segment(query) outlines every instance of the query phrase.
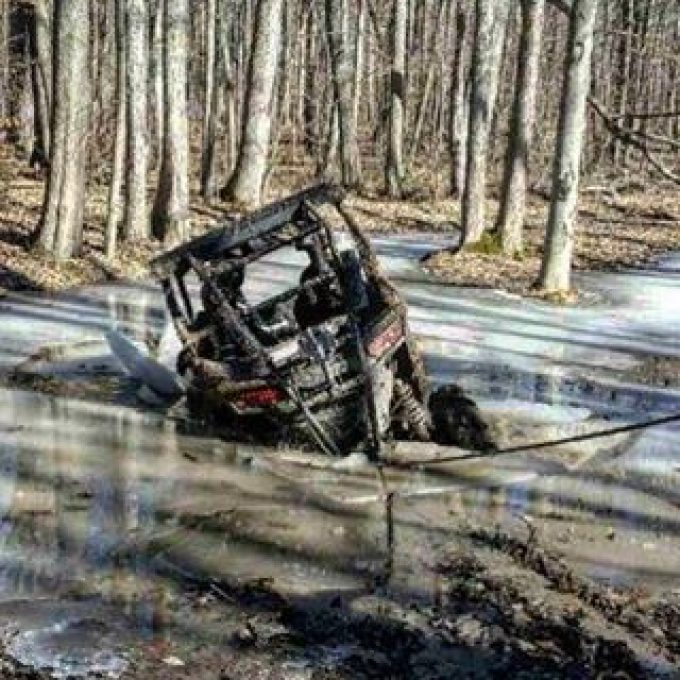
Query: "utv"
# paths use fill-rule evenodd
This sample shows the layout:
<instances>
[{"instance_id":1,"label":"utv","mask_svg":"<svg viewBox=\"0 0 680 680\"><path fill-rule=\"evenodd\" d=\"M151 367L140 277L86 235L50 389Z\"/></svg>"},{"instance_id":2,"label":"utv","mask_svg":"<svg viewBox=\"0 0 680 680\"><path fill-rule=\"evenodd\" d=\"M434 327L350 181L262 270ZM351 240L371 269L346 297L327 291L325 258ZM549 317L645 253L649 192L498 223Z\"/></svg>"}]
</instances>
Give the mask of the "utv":
<instances>
[{"instance_id":1,"label":"utv","mask_svg":"<svg viewBox=\"0 0 680 680\"><path fill-rule=\"evenodd\" d=\"M361 448L378 458L384 442L393 437L454 443L472 448L489 448L492 444L473 403L452 386L440 389L430 398L421 361L409 334L405 305L395 289L382 274L369 243L343 206L341 190L322 184L280 201L224 228L220 228L179 247L154 260L152 267L163 288L167 305L183 347L176 366L187 387L187 405L192 415L240 439L260 443L308 446L336 456ZM286 250L303 259L298 280L279 291L273 283L257 296L249 293L248 277L262 259ZM342 247L323 214L330 206L344 220L352 247ZM189 286L198 283L198 294L191 296Z\"/></svg>"}]
</instances>

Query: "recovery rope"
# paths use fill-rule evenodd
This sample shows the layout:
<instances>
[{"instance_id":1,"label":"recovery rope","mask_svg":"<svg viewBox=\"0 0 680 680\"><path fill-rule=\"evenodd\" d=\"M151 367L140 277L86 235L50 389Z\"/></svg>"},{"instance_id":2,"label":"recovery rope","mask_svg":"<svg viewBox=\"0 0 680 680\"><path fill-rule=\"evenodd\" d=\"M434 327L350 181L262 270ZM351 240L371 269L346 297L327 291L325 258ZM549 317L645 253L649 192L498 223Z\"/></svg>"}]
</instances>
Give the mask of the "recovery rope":
<instances>
[{"instance_id":1,"label":"recovery rope","mask_svg":"<svg viewBox=\"0 0 680 680\"><path fill-rule=\"evenodd\" d=\"M412 469L445 463L494 457L529 451L551 448L571 443L575 443L607 437L625 433L637 431L675 422L680 422L680 413L670 415L617 427L555 440L550 440L492 450L490 449L463 454L411 461L385 461L384 466L402 469Z\"/></svg>"}]
</instances>

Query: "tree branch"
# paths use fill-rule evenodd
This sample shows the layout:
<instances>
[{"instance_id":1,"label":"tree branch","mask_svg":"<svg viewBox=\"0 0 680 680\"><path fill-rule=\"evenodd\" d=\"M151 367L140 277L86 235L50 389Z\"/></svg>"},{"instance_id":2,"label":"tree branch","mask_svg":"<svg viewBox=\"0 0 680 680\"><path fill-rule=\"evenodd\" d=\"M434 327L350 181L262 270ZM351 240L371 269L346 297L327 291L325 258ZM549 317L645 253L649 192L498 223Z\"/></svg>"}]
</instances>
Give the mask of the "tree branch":
<instances>
[{"instance_id":1,"label":"tree branch","mask_svg":"<svg viewBox=\"0 0 680 680\"><path fill-rule=\"evenodd\" d=\"M588 103L602 120L610 134L625 144L629 145L639 150L651 165L663 176L667 179L675 183L680 184L680 177L674 173L661 163L649 150L646 144L636 138L636 135L645 137L642 133L625 128L618 123L611 117L606 109L593 95L588 96Z\"/></svg>"},{"instance_id":2,"label":"tree branch","mask_svg":"<svg viewBox=\"0 0 680 680\"><path fill-rule=\"evenodd\" d=\"M680 117L680 110L675 111L642 113L637 113L635 112L622 114L611 116L611 120L632 119L637 119L641 120L652 119L669 118Z\"/></svg>"}]
</instances>

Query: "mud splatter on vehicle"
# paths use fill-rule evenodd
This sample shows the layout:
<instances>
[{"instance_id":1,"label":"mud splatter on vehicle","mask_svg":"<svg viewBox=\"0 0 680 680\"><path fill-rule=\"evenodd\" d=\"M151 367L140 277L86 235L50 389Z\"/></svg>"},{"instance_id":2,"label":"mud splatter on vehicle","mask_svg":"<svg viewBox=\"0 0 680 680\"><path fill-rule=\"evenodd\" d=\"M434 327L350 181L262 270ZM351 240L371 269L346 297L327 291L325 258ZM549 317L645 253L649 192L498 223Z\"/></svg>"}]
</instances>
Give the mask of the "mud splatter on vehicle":
<instances>
[{"instance_id":1,"label":"mud splatter on vehicle","mask_svg":"<svg viewBox=\"0 0 680 680\"><path fill-rule=\"evenodd\" d=\"M153 261L154 270L163 287L168 308L183 346L177 367L186 384L187 403L191 413L228 430L231 436L267 444L287 443L314 448L335 456L360 448L379 459L385 441L394 437L487 449L494 446L473 402L451 385L430 394L421 361L409 331L405 303L381 271L372 248L351 215L342 207L343 193L335 187L321 185L302 192L172 250ZM303 255L298 284L280 291L273 286L267 298L252 300L247 293L248 272L264 257L285 248ZM348 230L350 245L341 248L329 222L321 214L319 208L335 208ZM196 309L188 289L191 276L199 282L200 309Z\"/></svg>"}]
</instances>

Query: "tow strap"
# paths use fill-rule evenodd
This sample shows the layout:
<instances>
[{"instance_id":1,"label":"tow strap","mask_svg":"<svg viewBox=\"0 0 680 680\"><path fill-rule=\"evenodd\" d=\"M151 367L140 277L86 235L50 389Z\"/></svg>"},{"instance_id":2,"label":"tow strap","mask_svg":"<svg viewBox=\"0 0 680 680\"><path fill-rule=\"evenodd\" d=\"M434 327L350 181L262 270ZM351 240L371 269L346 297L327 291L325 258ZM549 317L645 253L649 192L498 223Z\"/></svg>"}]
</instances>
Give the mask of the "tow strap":
<instances>
[{"instance_id":1,"label":"tow strap","mask_svg":"<svg viewBox=\"0 0 680 680\"><path fill-rule=\"evenodd\" d=\"M384 467L391 467L403 469L411 469L452 462L494 457L529 451L551 448L571 443L575 443L607 437L625 433L637 431L675 422L680 422L680 412L671 415L598 431L555 440L550 440L493 450L489 449L462 454L427 459L415 461L387 461Z\"/></svg>"}]
</instances>

